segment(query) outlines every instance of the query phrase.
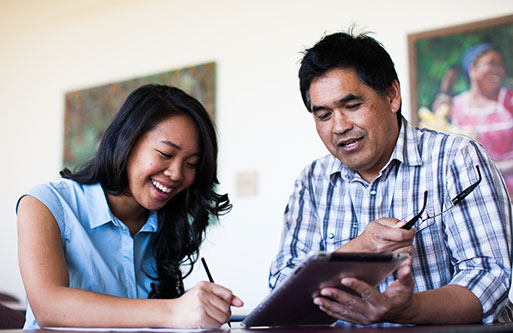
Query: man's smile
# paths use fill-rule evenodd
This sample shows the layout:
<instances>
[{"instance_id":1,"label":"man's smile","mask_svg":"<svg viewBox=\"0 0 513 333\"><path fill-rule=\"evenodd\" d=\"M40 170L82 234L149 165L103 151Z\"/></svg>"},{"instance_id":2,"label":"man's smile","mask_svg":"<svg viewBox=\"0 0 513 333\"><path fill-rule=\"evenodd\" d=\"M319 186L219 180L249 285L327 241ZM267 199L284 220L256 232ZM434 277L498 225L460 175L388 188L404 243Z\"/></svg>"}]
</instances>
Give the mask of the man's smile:
<instances>
[{"instance_id":1,"label":"man's smile","mask_svg":"<svg viewBox=\"0 0 513 333\"><path fill-rule=\"evenodd\" d=\"M338 146L347 151L351 151L357 149L360 145L363 139L363 137L359 137L357 138L353 138L341 140L338 140L337 145Z\"/></svg>"}]
</instances>

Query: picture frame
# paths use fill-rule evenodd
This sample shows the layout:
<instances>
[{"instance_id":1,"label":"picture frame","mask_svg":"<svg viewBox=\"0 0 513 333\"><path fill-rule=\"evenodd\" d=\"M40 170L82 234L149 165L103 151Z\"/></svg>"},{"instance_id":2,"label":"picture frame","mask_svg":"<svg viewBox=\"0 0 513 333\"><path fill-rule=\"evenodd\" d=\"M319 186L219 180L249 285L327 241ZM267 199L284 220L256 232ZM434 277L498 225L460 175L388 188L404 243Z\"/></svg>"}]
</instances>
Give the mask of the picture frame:
<instances>
[{"instance_id":1,"label":"picture frame","mask_svg":"<svg viewBox=\"0 0 513 333\"><path fill-rule=\"evenodd\" d=\"M94 156L98 144L104 132L127 97L130 92L145 84L163 84L177 87L194 97L203 105L214 122L215 119L215 99L216 91L215 86L216 66L214 62L201 64L163 72L143 76L121 81L110 83L95 87L70 91L65 94L64 138L63 157L63 167L72 170L84 163Z\"/></svg>"},{"instance_id":2,"label":"picture frame","mask_svg":"<svg viewBox=\"0 0 513 333\"><path fill-rule=\"evenodd\" d=\"M411 121L415 126L465 135L480 143L501 172L509 192L513 196L513 15L499 17L435 30L409 34L408 41L410 72Z\"/></svg>"},{"instance_id":3,"label":"picture frame","mask_svg":"<svg viewBox=\"0 0 513 333\"><path fill-rule=\"evenodd\" d=\"M432 108L432 103L445 73L449 67L459 65L463 50L478 42L488 41L494 44L499 44L504 55L507 76L504 83L508 86L513 87L513 14L506 16L427 31L409 34L407 37L408 41L410 85L411 119L413 124L419 125L419 109L423 107ZM468 88L468 83L461 75L457 80L454 94Z\"/></svg>"}]
</instances>

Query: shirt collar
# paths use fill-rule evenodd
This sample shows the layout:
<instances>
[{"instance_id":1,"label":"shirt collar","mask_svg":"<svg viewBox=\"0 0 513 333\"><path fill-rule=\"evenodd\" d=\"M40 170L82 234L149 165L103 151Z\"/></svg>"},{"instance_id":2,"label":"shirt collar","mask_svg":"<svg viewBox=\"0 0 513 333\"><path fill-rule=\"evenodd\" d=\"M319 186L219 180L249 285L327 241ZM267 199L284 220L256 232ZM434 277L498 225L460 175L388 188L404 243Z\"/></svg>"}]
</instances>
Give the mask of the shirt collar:
<instances>
[{"instance_id":1,"label":"shirt collar","mask_svg":"<svg viewBox=\"0 0 513 333\"><path fill-rule=\"evenodd\" d=\"M158 216L157 211L153 210L151 210L148 217L147 221L139 231L140 232L150 232L154 233L157 232L158 226Z\"/></svg>"},{"instance_id":2,"label":"shirt collar","mask_svg":"<svg viewBox=\"0 0 513 333\"><path fill-rule=\"evenodd\" d=\"M114 220L112 214L108 205L106 197L102 187L99 183L89 185L85 185L83 186L86 198L87 198L87 207L88 215L90 223L90 227L93 228L103 225Z\"/></svg>"},{"instance_id":3,"label":"shirt collar","mask_svg":"<svg viewBox=\"0 0 513 333\"><path fill-rule=\"evenodd\" d=\"M396 145L390 159L390 161L396 160L406 165L411 166L418 166L422 165L421 157L418 149L419 145L419 139L415 128L403 117L401 117L402 124Z\"/></svg>"},{"instance_id":4,"label":"shirt collar","mask_svg":"<svg viewBox=\"0 0 513 333\"><path fill-rule=\"evenodd\" d=\"M108 204L104 190L99 183L89 185L84 185L84 190L87 200L87 210L91 228L95 228L110 222L118 226L121 222L113 215ZM156 232L158 228L158 215L156 211L150 211L147 221L139 231L140 232Z\"/></svg>"},{"instance_id":5,"label":"shirt collar","mask_svg":"<svg viewBox=\"0 0 513 333\"><path fill-rule=\"evenodd\" d=\"M422 161L418 149L418 138L414 127L403 117L401 117L401 127L396 144L389 161L381 172L382 172L390 165L392 161L396 160L406 165L413 166L421 165ZM338 175L339 176L345 179L350 180L355 177L359 177L357 173L347 167L336 157L332 156L331 161L327 168L332 183Z\"/></svg>"}]
</instances>

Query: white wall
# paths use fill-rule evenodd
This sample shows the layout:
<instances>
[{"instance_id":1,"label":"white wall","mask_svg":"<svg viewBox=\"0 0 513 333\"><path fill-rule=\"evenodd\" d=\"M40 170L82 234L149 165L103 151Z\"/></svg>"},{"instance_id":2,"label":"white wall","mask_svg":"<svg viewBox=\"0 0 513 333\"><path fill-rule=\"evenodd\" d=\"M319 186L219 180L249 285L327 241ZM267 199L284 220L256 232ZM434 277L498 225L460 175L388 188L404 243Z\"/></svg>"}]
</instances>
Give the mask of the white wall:
<instances>
[{"instance_id":1,"label":"white wall","mask_svg":"<svg viewBox=\"0 0 513 333\"><path fill-rule=\"evenodd\" d=\"M217 62L217 123L220 141L219 174L221 190L230 193L235 208L210 233L202 251L217 282L231 288L246 301L246 306L234 313L247 313L266 295L269 263L277 250L281 228L281 217L296 175L310 161L326 152L315 132L312 119L302 105L298 88L297 71L301 50L312 45L326 32L331 33L355 23L361 28L375 32L374 36L384 44L395 61L403 90L403 113L409 118L409 95L407 34L511 14L513 7L511 0L477 0L387 1L377 0L359 1L327 0L314 1L292 0L200 0L196 1L134 0L0 0L0 143L2 152L0 202L0 247L1 259L0 290L8 291L22 298L24 294L16 259L16 227L15 204L18 197L32 185L57 178L62 156L64 92L210 61ZM235 195L235 173L248 170L258 170L258 196L241 199ZM187 281L188 285L206 277L200 269Z\"/></svg>"}]
</instances>

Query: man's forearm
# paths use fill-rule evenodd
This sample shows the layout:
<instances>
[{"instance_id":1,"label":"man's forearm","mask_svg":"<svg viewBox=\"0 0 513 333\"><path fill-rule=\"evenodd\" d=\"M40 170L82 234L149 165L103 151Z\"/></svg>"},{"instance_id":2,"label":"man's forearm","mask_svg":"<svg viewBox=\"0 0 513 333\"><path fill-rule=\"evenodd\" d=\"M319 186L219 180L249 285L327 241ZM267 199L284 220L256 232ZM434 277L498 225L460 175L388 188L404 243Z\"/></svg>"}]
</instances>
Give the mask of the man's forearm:
<instances>
[{"instance_id":1,"label":"man's forearm","mask_svg":"<svg viewBox=\"0 0 513 333\"><path fill-rule=\"evenodd\" d=\"M398 320L402 323L419 324L445 324L468 323L482 322L482 307L479 300L470 290L458 285L448 285L437 289L416 293L413 296L413 303L411 307L411 313L406 314L405 318Z\"/></svg>"}]
</instances>

